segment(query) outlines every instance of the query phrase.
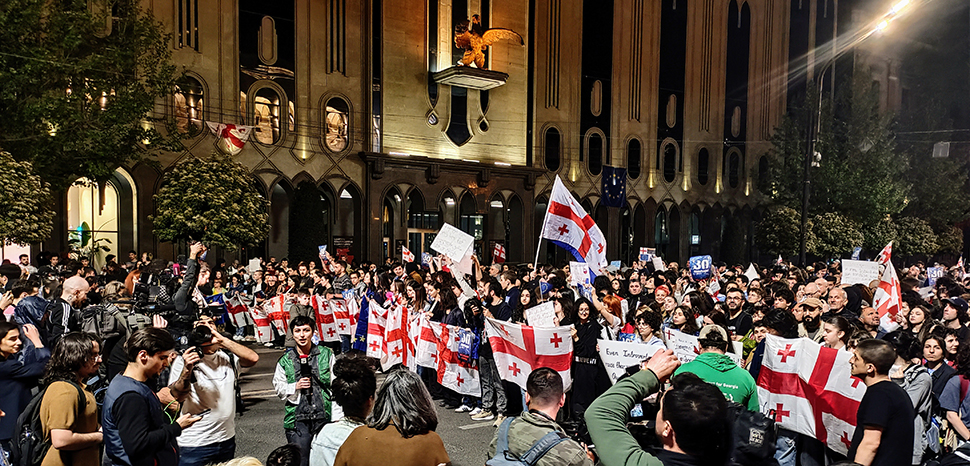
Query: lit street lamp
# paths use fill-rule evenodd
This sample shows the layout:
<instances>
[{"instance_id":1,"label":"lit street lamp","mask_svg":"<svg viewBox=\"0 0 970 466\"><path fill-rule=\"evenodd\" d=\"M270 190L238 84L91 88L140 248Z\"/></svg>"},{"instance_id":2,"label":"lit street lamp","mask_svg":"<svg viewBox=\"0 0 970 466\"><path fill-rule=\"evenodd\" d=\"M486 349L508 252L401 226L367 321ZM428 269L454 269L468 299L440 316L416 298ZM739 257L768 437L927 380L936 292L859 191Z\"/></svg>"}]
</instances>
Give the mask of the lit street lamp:
<instances>
[{"instance_id":1,"label":"lit street lamp","mask_svg":"<svg viewBox=\"0 0 970 466\"><path fill-rule=\"evenodd\" d=\"M802 267L807 266L806 249L807 223L811 182L810 172L812 165L819 166L816 157L816 147L820 126L823 87L825 75L838 59L874 34L885 30L891 22L898 18L906 7L910 5L911 0L900 0L867 31L854 38L840 49L838 38L834 40L833 46L834 52L822 65L815 81L816 86L815 107L809 117L807 133L807 139L803 177L803 193L801 215L799 260Z\"/></svg>"}]
</instances>

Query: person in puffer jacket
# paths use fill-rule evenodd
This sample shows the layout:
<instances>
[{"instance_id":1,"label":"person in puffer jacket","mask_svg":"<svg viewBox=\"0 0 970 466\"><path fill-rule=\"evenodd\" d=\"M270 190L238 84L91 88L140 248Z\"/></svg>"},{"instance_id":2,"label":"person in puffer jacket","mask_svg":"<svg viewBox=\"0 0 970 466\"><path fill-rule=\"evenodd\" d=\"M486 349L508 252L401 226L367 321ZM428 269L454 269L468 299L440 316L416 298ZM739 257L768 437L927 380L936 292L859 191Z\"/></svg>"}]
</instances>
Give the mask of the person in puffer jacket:
<instances>
[{"instance_id":1,"label":"person in puffer jacket","mask_svg":"<svg viewBox=\"0 0 970 466\"><path fill-rule=\"evenodd\" d=\"M717 325L706 325L701 329L698 339L701 349L701 354L691 362L679 366L674 375L686 372L694 373L701 379L716 386L724 395L726 399L744 405L749 411L760 411L755 380L750 374L739 366L725 354L729 340L726 330Z\"/></svg>"}]
</instances>

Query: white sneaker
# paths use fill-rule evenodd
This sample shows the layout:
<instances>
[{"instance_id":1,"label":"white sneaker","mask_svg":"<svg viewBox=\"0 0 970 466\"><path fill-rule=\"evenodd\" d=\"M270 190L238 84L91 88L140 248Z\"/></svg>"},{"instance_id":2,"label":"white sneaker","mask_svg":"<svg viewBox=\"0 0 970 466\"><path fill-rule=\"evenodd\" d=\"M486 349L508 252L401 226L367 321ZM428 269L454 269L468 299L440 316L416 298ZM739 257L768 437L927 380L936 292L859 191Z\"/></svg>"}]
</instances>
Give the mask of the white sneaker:
<instances>
[{"instance_id":1,"label":"white sneaker","mask_svg":"<svg viewBox=\"0 0 970 466\"><path fill-rule=\"evenodd\" d=\"M497 427L501 425L501 424L506 418L506 416L500 413L495 416L495 420L493 424L493 427Z\"/></svg>"},{"instance_id":2,"label":"white sneaker","mask_svg":"<svg viewBox=\"0 0 970 466\"><path fill-rule=\"evenodd\" d=\"M244 337L241 335L234 335L233 338L234 341L242 341Z\"/></svg>"},{"instance_id":3,"label":"white sneaker","mask_svg":"<svg viewBox=\"0 0 970 466\"><path fill-rule=\"evenodd\" d=\"M464 404L460 405L455 411L457 413L463 413L471 411L473 409L469 406Z\"/></svg>"},{"instance_id":4,"label":"white sneaker","mask_svg":"<svg viewBox=\"0 0 970 466\"><path fill-rule=\"evenodd\" d=\"M486 421L494 419L495 415L491 411L487 410L483 410L483 411L476 415L472 416L472 420L479 421Z\"/></svg>"},{"instance_id":5,"label":"white sneaker","mask_svg":"<svg viewBox=\"0 0 970 466\"><path fill-rule=\"evenodd\" d=\"M471 416L475 416L482 412L482 408L480 407L476 407L470 411L469 414Z\"/></svg>"},{"instance_id":6,"label":"white sneaker","mask_svg":"<svg viewBox=\"0 0 970 466\"><path fill-rule=\"evenodd\" d=\"M264 347L270 347L270 348L274 346L272 342L268 342L263 344Z\"/></svg>"}]
</instances>

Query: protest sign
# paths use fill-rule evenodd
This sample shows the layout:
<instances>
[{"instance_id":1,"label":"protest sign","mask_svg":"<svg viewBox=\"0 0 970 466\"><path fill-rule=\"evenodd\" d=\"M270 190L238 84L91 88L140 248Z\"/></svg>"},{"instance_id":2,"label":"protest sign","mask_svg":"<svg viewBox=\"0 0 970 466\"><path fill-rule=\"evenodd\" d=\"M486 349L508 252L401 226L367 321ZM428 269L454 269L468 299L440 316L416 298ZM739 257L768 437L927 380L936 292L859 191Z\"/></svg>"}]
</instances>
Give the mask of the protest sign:
<instances>
[{"instance_id":1,"label":"protest sign","mask_svg":"<svg viewBox=\"0 0 970 466\"><path fill-rule=\"evenodd\" d=\"M760 276L754 264L750 262L748 269L745 271L744 275L750 280L760 279Z\"/></svg>"},{"instance_id":2,"label":"protest sign","mask_svg":"<svg viewBox=\"0 0 970 466\"><path fill-rule=\"evenodd\" d=\"M712 258L708 255L703 256L694 256L689 259L689 266L691 275L694 280L701 280L709 278L711 274Z\"/></svg>"},{"instance_id":3,"label":"protest sign","mask_svg":"<svg viewBox=\"0 0 970 466\"><path fill-rule=\"evenodd\" d=\"M686 334L677 330L667 329L663 331L667 341L667 347L674 351L675 356L679 359L682 365L694 360L701 351L700 345L696 336ZM730 359L740 366L741 362L740 353L725 353Z\"/></svg>"},{"instance_id":4,"label":"protest sign","mask_svg":"<svg viewBox=\"0 0 970 466\"><path fill-rule=\"evenodd\" d=\"M556 327L555 320L555 309L554 304L551 300L527 309L524 312L529 326L540 328L549 328Z\"/></svg>"},{"instance_id":5,"label":"protest sign","mask_svg":"<svg viewBox=\"0 0 970 466\"><path fill-rule=\"evenodd\" d=\"M851 260L859 260L862 249L861 247L855 247L853 250L851 257Z\"/></svg>"},{"instance_id":6,"label":"protest sign","mask_svg":"<svg viewBox=\"0 0 970 466\"><path fill-rule=\"evenodd\" d=\"M327 251L327 245L321 245L319 246L318 247L318 255L321 260L322 261L326 261L328 256Z\"/></svg>"},{"instance_id":7,"label":"protest sign","mask_svg":"<svg viewBox=\"0 0 970 466\"><path fill-rule=\"evenodd\" d=\"M928 286L935 287L937 280L945 275L945 268L941 266L935 266L927 269Z\"/></svg>"},{"instance_id":8,"label":"protest sign","mask_svg":"<svg viewBox=\"0 0 970 466\"><path fill-rule=\"evenodd\" d=\"M873 281L878 281L880 278L878 262L850 260L842 260L842 275L841 284L844 286L848 285L861 284L868 286Z\"/></svg>"},{"instance_id":9,"label":"protest sign","mask_svg":"<svg viewBox=\"0 0 970 466\"><path fill-rule=\"evenodd\" d=\"M456 263L461 262L466 254L472 247L474 239L472 236L449 224L445 223L439 231L431 245L432 249L451 258Z\"/></svg>"},{"instance_id":10,"label":"protest sign","mask_svg":"<svg viewBox=\"0 0 970 466\"><path fill-rule=\"evenodd\" d=\"M580 287L591 284L590 274L588 264L581 262L577 262L569 261L570 271L570 279L571 285Z\"/></svg>"},{"instance_id":11,"label":"protest sign","mask_svg":"<svg viewBox=\"0 0 970 466\"><path fill-rule=\"evenodd\" d=\"M666 268L661 257L656 256L652 256L652 263L654 267L654 270L665 271L666 271Z\"/></svg>"},{"instance_id":12,"label":"protest sign","mask_svg":"<svg viewBox=\"0 0 970 466\"><path fill-rule=\"evenodd\" d=\"M598 349L600 358L603 362L612 383L614 383L624 374L627 367L640 365L640 363L651 358L660 347L655 345L648 345L640 343L625 342L610 340L598 340Z\"/></svg>"},{"instance_id":13,"label":"protest sign","mask_svg":"<svg viewBox=\"0 0 970 466\"><path fill-rule=\"evenodd\" d=\"M251 273L257 270L261 270L261 260L258 258L254 258L249 261L248 265L248 269Z\"/></svg>"}]
</instances>

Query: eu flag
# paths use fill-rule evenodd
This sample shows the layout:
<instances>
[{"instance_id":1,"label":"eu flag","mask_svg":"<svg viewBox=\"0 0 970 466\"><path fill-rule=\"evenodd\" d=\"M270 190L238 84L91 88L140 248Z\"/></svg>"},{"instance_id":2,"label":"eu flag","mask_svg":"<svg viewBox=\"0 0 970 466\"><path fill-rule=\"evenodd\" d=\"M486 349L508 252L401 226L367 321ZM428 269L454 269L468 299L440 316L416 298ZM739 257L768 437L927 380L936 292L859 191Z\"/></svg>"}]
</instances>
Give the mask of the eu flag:
<instances>
[{"instance_id":1,"label":"eu flag","mask_svg":"<svg viewBox=\"0 0 970 466\"><path fill-rule=\"evenodd\" d=\"M357 321L357 326L355 335L352 335L351 348L366 352L367 348L367 336L369 309L369 300L372 296L371 290L368 290L362 299L359 308L359 315Z\"/></svg>"},{"instance_id":2,"label":"eu flag","mask_svg":"<svg viewBox=\"0 0 970 466\"><path fill-rule=\"evenodd\" d=\"M622 207L626 205L626 169L608 166L604 166L602 174L602 194L601 205L609 207Z\"/></svg>"}]
</instances>

